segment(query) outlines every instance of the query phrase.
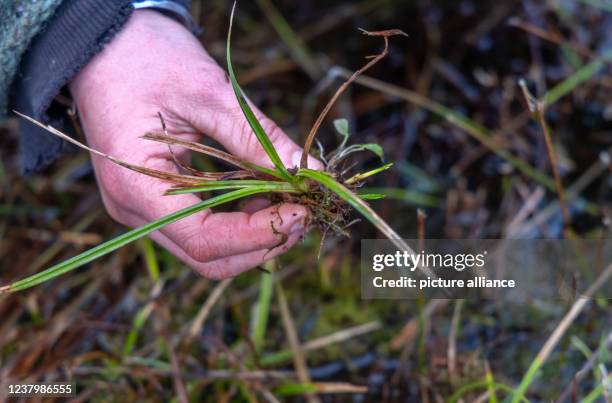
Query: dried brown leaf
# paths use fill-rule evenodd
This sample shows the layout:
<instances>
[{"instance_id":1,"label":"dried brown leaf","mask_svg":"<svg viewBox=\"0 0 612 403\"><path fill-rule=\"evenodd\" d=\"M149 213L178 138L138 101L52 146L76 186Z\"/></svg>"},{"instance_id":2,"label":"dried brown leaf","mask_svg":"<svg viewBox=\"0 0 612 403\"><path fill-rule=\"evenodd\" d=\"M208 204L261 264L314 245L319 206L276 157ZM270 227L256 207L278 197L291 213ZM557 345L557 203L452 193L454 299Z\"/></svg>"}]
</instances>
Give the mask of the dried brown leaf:
<instances>
[{"instance_id":1,"label":"dried brown leaf","mask_svg":"<svg viewBox=\"0 0 612 403\"><path fill-rule=\"evenodd\" d=\"M198 176L183 175L174 173L165 172L131 164L92 148L78 141L49 125L46 125L30 117L15 111L15 113L34 124L46 130L60 138L71 143L96 155L100 156L128 169L175 184L186 186L194 186L200 184L204 180L219 180L219 177L227 176L228 173L202 173ZM229 173L232 175L236 175L236 173ZM239 177L244 177L239 175Z\"/></svg>"},{"instance_id":2,"label":"dried brown leaf","mask_svg":"<svg viewBox=\"0 0 612 403\"><path fill-rule=\"evenodd\" d=\"M218 149L195 142L179 138L169 135L158 133L148 132L142 138L163 143L170 145L175 145L183 147L196 152L211 156L231 164L244 170L250 170L250 168L242 161L236 157L228 153Z\"/></svg>"}]
</instances>

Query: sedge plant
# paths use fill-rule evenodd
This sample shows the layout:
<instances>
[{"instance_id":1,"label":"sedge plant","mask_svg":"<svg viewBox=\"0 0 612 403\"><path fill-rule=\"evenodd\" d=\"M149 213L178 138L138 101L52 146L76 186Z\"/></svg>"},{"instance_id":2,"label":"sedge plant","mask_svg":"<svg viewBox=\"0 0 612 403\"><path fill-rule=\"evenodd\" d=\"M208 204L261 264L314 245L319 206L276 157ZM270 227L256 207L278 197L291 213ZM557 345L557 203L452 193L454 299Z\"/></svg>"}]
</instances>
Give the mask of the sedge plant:
<instances>
[{"instance_id":1,"label":"sedge plant","mask_svg":"<svg viewBox=\"0 0 612 403\"><path fill-rule=\"evenodd\" d=\"M245 161L218 149L172 136L167 133L161 116L163 133L145 133L144 139L165 143L169 146L179 146L221 160L234 166L235 170L227 172L203 172L181 165L188 174L169 173L134 165L86 146L58 130L17 112L22 117L63 139L126 168L167 181L172 184L166 194L171 195L217 191L225 192L137 228L38 273L0 288L0 293L9 293L23 290L50 280L95 260L170 224L197 212L250 196L266 194L274 201L285 201L302 204L310 210L312 226L317 227L325 234L329 232L347 234L346 228L351 224L349 220L351 209L355 210L382 232L398 249L412 253L411 249L391 227L368 205L367 200L382 198L379 194L362 194L357 191L367 178L390 168L392 164L386 164L373 170L350 175L343 162L353 153L365 151L372 152L382 158L382 148L376 144L366 144L348 145L349 133L348 123L345 119L336 120L334 124L342 139L337 149L325 154L321 148L320 157L326 167L322 171L310 169L307 165L307 157L314 142L317 131L337 99L357 77L385 57L388 51L388 37L406 34L399 30L391 30L372 32L362 31L365 35L380 37L384 39L384 50L376 56L371 56L369 61L340 86L318 117L307 137L299 167L287 168L247 102L237 81L231 60L231 38L233 18L235 10L235 3L231 14L226 47L226 58L229 77L237 100L244 115L258 140L275 168L268 168ZM280 234L280 246L286 239L286 234ZM424 266L420 269L429 272Z\"/></svg>"}]
</instances>

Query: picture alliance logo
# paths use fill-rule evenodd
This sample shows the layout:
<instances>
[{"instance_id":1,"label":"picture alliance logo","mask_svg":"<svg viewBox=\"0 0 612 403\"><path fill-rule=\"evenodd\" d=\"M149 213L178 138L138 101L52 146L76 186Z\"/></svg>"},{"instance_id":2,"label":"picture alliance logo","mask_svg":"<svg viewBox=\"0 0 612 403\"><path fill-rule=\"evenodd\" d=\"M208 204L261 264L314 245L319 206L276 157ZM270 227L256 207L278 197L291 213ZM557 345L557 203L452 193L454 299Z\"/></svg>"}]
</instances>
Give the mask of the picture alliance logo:
<instances>
[{"instance_id":1,"label":"picture alliance logo","mask_svg":"<svg viewBox=\"0 0 612 403\"><path fill-rule=\"evenodd\" d=\"M410 253L406 251L396 251L395 253L387 254L374 254L372 260L372 269L377 272L387 269L406 269L412 272L421 267L425 267L433 269L453 269L460 272L466 269L477 268L484 268L487 251L478 254L470 253L463 253L457 254L445 253L427 253L423 251L419 253Z\"/></svg>"}]
</instances>

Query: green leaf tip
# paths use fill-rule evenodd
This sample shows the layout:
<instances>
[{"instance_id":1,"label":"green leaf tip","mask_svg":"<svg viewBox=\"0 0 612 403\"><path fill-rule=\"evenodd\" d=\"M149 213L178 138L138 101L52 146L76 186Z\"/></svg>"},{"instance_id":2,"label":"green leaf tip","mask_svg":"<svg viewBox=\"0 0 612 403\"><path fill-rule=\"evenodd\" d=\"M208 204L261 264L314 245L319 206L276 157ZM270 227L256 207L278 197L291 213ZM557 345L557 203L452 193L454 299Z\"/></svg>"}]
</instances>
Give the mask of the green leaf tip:
<instances>
[{"instance_id":1,"label":"green leaf tip","mask_svg":"<svg viewBox=\"0 0 612 403\"><path fill-rule=\"evenodd\" d=\"M349 129L348 120L343 118L339 119L335 119L333 123L335 128L338 132L344 136L348 137L349 135Z\"/></svg>"},{"instance_id":2,"label":"green leaf tip","mask_svg":"<svg viewBox=\"0 0 612 403\"><path fill-rule=\"evenodd\" d=\"M293 177L287 170L282 161L277 151L243 95L242 90L237 81L231 60L231 37L233 22L236 6L236 2L234 2L231 13L226 45L226 57L227 67L231 84L240 107L246 119L262 147L281 175L287 180L292 181Z\"/></svg>"},{"instance_id":3,"label":"green leaf tip","mask_svg":"<svg viewBox=\"0 0 612 403\"><path fill-rule=\"evenodd\" d=\"M384 151L380 145L373 143L368 144L357 145L355 145L363 150L367 150L372 152L378 156L381 160L382 161L384 161Z\"/></svg>"},{"instance_id":4,"label":"green leaf tip","mask_svg":"<svg viewBox=\"0 0 612 403\"><path fill-rule=\"evenodd\" d=\"M333 123L336 130L339 134L343 136L343 138L339 147L339 149L344 149L348 140L350 134L349 133L349 127L348 120L343 118L341 119L336 119Z\"/></svg>"},{"instance_id":5,"label":"green leaf tip","mask_svg":"<svg viewBox=\"0 0 612 403\"><path fill-rule=\"evenodd\" d=\"M349 185L363 180L386 170L392 167L394 163L387 163L387 164L369 171L363 173L359 173L357 174L345 181L345 184Z\"/></svg>"},{"instance_id":6,"label":"green leaf tip","mask_svg":"<svg viewBox=\"0 0 612 403\"><path fill-rule=\"evenodd\" d=\"M382 194L372 193L359 193L358 196L363 200L377 200L386 198L386 195Z\"/></svg>"}]
</instances>

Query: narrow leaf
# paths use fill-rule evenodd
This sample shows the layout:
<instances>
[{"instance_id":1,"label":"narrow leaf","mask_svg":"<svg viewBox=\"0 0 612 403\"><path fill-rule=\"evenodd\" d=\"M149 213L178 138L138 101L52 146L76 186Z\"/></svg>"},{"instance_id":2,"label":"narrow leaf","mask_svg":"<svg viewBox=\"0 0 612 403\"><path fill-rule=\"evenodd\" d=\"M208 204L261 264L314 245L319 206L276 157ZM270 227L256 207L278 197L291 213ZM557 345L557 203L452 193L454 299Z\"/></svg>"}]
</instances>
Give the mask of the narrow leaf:
<instances>
[{"instance_id":1,"label":"narrow leaf","mask_svg":"<svg viewBox=\"0 0 612 403\"><path fill-rule=\"evenodd\" d=\"M352 184L362 181L367 178L386 170L393 166L393 163L389 163L382 166L367 172L357 174L345 181L345 184L351 185Z\"/></svg>"},{"instance_id":2,"label":"narrow leaf","mask_svg":"<svg viewBox=\"0 0 612 403\"><path fill-rule=\"evenodd\" d=\"M319 183L333 192L348 203L375 226L397 247L401 250L410 253L414 253L411 247L405 243L401 237L365 202L347 188L338 182L328 174L324 172L308 169L302 169L298 171L297 175L301 177L306 177ZM438 278L429 268L423 266L419 266L420 270L433 278Z\"/></svg>"},{"instance_id":3,"label":"narrow leaf","mask_svg":"<svg viewBox=\"0 0 612 403\"><path fill-rule=\"evenodd\" d=\"M572 91L577 87L598 73L604 68L606 64L603 59L596 59L581 68L551 89L543 98L547 106L555 103L560 99Z\"/></svg>"},{"instance_id":4,"label":"narrow leaf","mask_svg":"<svg viewBox=\"0 0 612 403\"><path fill-rule=\"evenodd\" d=\"M236 3L234 2L230 18L230 24L227 37L226 52L227 67L231 83L238 102L242 110L244 115L257 138L270 159L284 178L291 180L291 175L286 169L275 148L250 107L247 102L238 83L231 61L231 36Z\"/></svg>"},{"instance_id":5,"label":"narrow leaf","mask_svg":"<svg viewBox=\"0 0 612 403\"><path fill-rule=\"evenodd\" d=\"M266 332L268 325L269 313L272 300L274 275L276 263L274 258L265 264L265 269L271 273L269 274L261 274L260 279L259 296L253 314L251 326L251 336L255 353L260 354L264 345Z\"/></svg>"},{"instance_id":6,"label":"narrow leaf","mask_svg":"<svg viewBox=\"0 0 612 403\"><path fill-rule=\"evenodd\" d=\"M193 151L214 157L247 171L251 170L258 171L267 175L283 178L277 172L271 169L254 164L247 161L243 161L233 155L213 147L207 146L200 143L187 140L164 134L148 132L142 138L171 145L178 145Z\"/></svg>"},{"instance_id":7,"label":"narrow leaf","mask_svg":"<svg viewBox=\"0 0 612 403\"><path fill-rule=\"evenodd\" d=\"M274 389L274 393L279 396L289 396L302 395L317 392L317 386L311 383L304 383L288 382L278 386Z\"/></svg>"},{"instance_id":8,"label":"narrow leaf","mask_svg":"<svg viewBox=\"0 0 612 403\"><path fill-rule=\"evenodd\" d=\"M373 143L367 144L358 144L349 146L343 153L345 156L351 153L358 152L366 150L370 151L377 155L381 160L384 160L384 152L381 146Z\"/></svg>"},{"instance_id":9,"label":"narrow leaf","mask_svg":"<svg viewBox=\"0 0 612 403\"><path fill-rule=\"evenodd\" d=\"M440 203L440 199L434 195L402 188L387 188L369 187L360 190L367 193L377 193L384 194L387 198L419 206L432 207L437 207Z\"/></svg>"},{"instance_id":10,"label":"narrow leaf","mask_svg":"<svg viewBox=\"0 0 612 403\"><path fill-rule=\"evenodd\" d=\"M327 173L309 169L301 169L296 175L314 180L335 193L348 203L376 226L390 239L401 239L401 237L392 229L387 225L385 221L381 218L365 203L355 194L334 179Z\"/></svg>"},{"instance_id":11,"label":"narrow leaf","mask_svg":"<svg viewBox=\"0 0 612 403\"><path fill-rule=\"evenodd\" d=\"M174 173L165 172L135 165L121 160L112 156L92 148L78 141L49 125L45 125L30 117L15 111L13 112L32 123L44 129L60 138L94 154L107 159L118 165L122 166L133 171L163 180L187 186L191 186L199 184L204 180L215 180L221 178L226 175L230 175L237 178L252 176L251 173L244 171L236 171L228 173L210 173L202 172L197 176L185 175Z\"/></svg>"},{"instance_id":12,"label":"narrow leaf","mask_svg":"<svg viewBox=\"0 0 612 403\"><path fill-rule=\"evenodd\" d=\"M358 193L358 196L363 200L376 200L383 199L387 196L383 194L373 193Z\"/></svg>"},{"instance_id":13,"label":"narrow leaf","mask_svg":"<svg viewBox=\"0 0 612 403\"><path fill-rule=\"evenodd\" d=\"M68 272L118 249L163 227L195 213L235 200L257 194L277 191L276 186L262 186L241 189L211 198L147 224L139 228L133 229L122 235L99 245L72 258L43 271L16 282L8 286L0 287L0 293L11 292L23 290L47 281Z\"/></svg>"},{"instance_id":14,"label":"narrow leaf","mask_svg":"<svg viewBox=\"0 0 612 403\"><path fill-rule=\"evenodd\" d=\"M296 190L292 185L286 182L279 182L256 180L229 180L225 181L215 181L204 183L200 185L192 187L176 187L169 190L164 194L169 195L173 195L193 193L206 192L216 190L220 190L237 189L255 187L264 185L267 186L275 187L276 191L292 192Z\"/></svg>"}]
</instances>

